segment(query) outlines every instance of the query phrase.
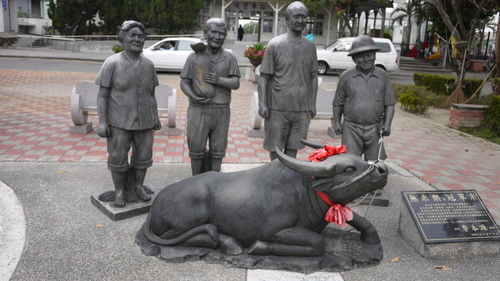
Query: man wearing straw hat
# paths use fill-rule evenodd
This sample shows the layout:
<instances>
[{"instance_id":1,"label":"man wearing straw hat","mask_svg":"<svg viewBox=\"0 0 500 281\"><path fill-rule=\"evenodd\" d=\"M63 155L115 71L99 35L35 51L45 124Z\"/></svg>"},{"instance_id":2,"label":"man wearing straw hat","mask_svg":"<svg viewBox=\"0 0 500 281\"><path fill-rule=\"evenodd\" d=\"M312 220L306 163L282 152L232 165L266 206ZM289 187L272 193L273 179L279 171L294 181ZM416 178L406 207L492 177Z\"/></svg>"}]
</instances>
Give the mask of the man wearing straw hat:
<instances>
[{"instance_id":1,"label":"man wearing straw hat","mask_svg":"<svg viewBox=\"0 0 500 281\"><path fill-rule=\"evenodd\" d=\"M353 41L351 50L348 54L356 64L356 66L344 72L340 77L333 103L333 112L335 133L342 136L342 144L347 146L348 152L361 156L364 154L364 160L382 160L387 158L385 151L379 141L384 136L389 136L391 132L391 125L394 114L395 95L389 77L385 71L375 66L376 52L380 50L371 37L362 34ZM345 119L341 122L342 115Z\"/></svg>"}]
</instances>

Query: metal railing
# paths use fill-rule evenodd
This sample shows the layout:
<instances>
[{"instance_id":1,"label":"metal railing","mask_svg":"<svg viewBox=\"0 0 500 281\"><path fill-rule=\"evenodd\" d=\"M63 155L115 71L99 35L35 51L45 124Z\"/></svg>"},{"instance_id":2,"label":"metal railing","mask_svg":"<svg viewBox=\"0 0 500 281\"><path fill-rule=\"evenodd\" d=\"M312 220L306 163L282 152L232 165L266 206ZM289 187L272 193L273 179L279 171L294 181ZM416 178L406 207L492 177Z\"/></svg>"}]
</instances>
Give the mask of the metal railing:
<instances>
[{"instance_id":1,"label":"metal railing","mask_svg":"<svg viewBox=\"0 0 500 281\"><path fill-rule=\"evenodd\" d=\"M18 47L31 48L45 48L57 50L61 50L76 51L79 49L79 45L84 43L84 39L72 38L68 38L56 36L44 36L22 35L18 35L18 41L14 44Z\"/></svg>"}]
</instances>

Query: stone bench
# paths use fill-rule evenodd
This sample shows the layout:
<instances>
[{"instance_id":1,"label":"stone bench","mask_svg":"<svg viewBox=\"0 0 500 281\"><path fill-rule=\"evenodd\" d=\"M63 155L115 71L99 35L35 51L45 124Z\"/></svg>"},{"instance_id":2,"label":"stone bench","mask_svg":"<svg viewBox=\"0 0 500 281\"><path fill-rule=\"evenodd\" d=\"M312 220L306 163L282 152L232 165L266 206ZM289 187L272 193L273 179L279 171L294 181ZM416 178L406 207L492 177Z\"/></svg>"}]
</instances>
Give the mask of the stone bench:
<instances>
[{"instance_id":1,"label":"stone bench","mask_svg":"<svg viewBox=\"0 0 500 281\"><path fill-rule=\"evenodd\" d=\"M333 117L333 110L332 106L333 100L335 94L335 90L326 90L320 87L322 80L321 76L318 80L318 90L316 102L316 116L313 118L320 119L325 119ZM263 118L258 114L259 106L258 92L253 92L251 103L250 122L250 127L248 131L248 136L257 138L258 137L264 137L264 131L262 128L262 122ZM257 70L255 74L259 74Z\"/></svg>"},{"instance_id":2,"label":"stone bench","mask_svg":"<svg viewBox=\"0 0 500 281\"><path fill-rule=\"evenodd\" d=\"M97 101L99 86L93 82L89 81L83 81L76 84L71 95L71 116L74 125L69 128L71 134L87 134L93 130L92 123L87 121L90 112L97 113ZM173 135L177 136L181 134L181 130L176 127L176 89L173 89L164 84L161 84L156 87L155 93L158 109L158 113L162 119L162 114L168 114L167 126L162 125L162 131L167 135Z\"/></svg>"}]
</instances>

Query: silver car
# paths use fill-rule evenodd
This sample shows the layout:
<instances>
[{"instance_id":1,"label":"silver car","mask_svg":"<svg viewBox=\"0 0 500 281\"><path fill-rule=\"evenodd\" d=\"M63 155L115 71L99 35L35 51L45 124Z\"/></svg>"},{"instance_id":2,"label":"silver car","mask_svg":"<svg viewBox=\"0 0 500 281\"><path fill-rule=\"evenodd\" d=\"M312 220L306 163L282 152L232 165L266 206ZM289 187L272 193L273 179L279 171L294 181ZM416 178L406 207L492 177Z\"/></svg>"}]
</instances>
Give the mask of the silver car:
<instances>
[{"instance_id":1,"label":"silver car","mask_svg":"<svg viewBox=\"0 0 500 281\"><path fill-rule=\"evenodd\" d=\"M143 49L143 55L152 61L154 65L156 70L181 71L188 57L193 51L190 45L195 44L203 40L197 38L181 37L177 37L175 38L167 38L160 41L147 48Z\"/></svg>"}]
</instances>

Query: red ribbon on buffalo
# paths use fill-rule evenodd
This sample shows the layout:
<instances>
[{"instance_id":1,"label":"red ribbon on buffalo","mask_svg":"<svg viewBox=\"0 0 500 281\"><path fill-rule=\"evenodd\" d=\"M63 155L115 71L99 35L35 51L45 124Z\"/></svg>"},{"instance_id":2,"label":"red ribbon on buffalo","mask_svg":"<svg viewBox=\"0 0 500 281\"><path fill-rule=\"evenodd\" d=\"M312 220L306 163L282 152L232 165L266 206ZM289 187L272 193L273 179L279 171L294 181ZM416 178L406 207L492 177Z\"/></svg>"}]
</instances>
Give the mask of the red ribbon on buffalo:
<instances>
[{"instance_id":1,"label":"red ribbon on buffalo","mask_svg":"<svg viewBox=\"0 0 500 281\"><path fill-rule=\"evenodd\" d=\"M312 153L311 154L308 158L311 162L318 162L323 161L329 157L330 156L337 154L343 153L347 153L347 147L344 145L337 146L325 145L324 147L316 150Z\"/></svg>"},{"instance_id":2,"label":"red ribbon on buffalo","mask_svg":"<svg viewBox=\"0 0 500 281\"><path fill-rule=\"evenodd\" d=\"M339 204L333 204L329 198L323 192L319 191L317 192L321 199L331 206L325 215L325 221L332 223L338 224L341 228L345 228L346 227L346 223L347 221L351 221L353 218L353 213L352 209L346 206L343 206Z\"/></svg>"},{"instance_id":3,"label":"red ribbon on buffalo","mask_svg":"<svg viewBox=\"0 0 500 281\"><path fill-rule=\"evenodd\" d=\"M353 213L351 208L339 204L335 204L327 197L325 193L319 191L317 192L321 199L331 206L325 215L325 220L331 223L335 223L341 226L341 228L345 228L347 221L351 221L353 218ZM337 146L325 145L324 147L316 150L307 158L312 162L318 162L323 161L329 157L333 155L343 153L347 153L347 147L344 145Z\"/></svg>"}]
</instances>

